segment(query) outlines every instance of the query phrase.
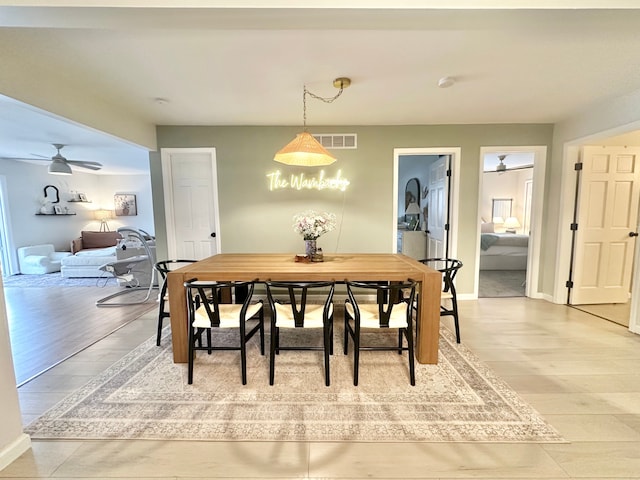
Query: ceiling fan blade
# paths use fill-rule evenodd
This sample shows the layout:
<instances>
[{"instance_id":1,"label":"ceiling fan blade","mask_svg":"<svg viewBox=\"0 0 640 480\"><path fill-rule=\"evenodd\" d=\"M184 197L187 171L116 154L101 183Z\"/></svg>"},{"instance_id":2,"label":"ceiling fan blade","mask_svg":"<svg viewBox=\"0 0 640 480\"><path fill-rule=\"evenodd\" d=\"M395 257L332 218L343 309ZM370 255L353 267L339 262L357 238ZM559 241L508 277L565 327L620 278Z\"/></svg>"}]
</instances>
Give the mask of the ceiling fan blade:
<instances>
[{"instance_id":1,"label":"ceiling fan blade","mask_svg":"<svg viewBox=\"0 0 640 480\"><path fill-rule=\"evenodd\" d=\"M0 157L3 159L8 160L29 161L33 161L50 162L51 158L50 157L44 158L36 158L16 157Z\"/></svg>"},{"instance_id":2,"label":"ceiling fan blade","mask_svg":"<svg viewBox=\"0 0 640 480\"><path fill-rule=\"evenodd\" d=\"M43 155L32 153L29 154L36 157L39 157L43 159L46 159L51 160L51 158L52 157Z\"/></svg>"},{"instance_id":3,"label":"ceiling fan blade","mask_svg":"<svg viewBox=\"0 0 640 480\"><path fill-rule=\"evenodd\" d=\"M102 164L101 164L97 162L86 161L82 161L66 160L66 162L70 165L93 170L99 170L102 168Z\"/></svg>"}]
</instances>

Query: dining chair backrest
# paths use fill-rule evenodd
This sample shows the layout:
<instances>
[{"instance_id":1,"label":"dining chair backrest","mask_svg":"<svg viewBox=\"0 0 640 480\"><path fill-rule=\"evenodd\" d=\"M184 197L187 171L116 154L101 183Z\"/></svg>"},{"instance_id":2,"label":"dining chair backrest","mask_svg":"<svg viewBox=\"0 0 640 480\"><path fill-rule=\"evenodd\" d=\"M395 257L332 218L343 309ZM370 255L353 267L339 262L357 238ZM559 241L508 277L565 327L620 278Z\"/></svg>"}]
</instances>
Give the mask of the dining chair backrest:
<instances>
[{"instance_id":1,"label":"dining chair backrest","mask_svg":"<svg viewBox=\"0 0 640 480\"><path fill-rule=\"evenodd\" d=\"M167 274L171 271L196 262L196 260L190 259L171 259L167 260L159 261L155 263L154 267L159 274L162 280L166 280Z\"/></svg>"},{"instance_id":2,"label":"dining chair backrest","mask_svg":"<svg viewBox=\"0 0 640 480\"><path fill-rule=\"evenodd\" d=\"M227 290L233 294L237 289L243 291L243 297L242 306L239 313L240 318L245 318L248 309L253 295L255 281L230 281L222 282L200 281L194 279L184 283L187 298L188 310L188 315L190 320L195 317L195 312L202 306L209 319L212 328L221 326L221 318L224 314L220 305L229 305L223 299ZM246 290L246 297L244 294L244 290Z\"/></svg>"},{"instance_id":3,"label":"dining chair backrest","mask_svg":"<svg viewBox=\"0 0 640 480\"><path fill-rule=\"evenodd\" d=\"M418 261L436 270L440 271L443 275L443 292L450 292L455 294L455 278L458 272L463 265L463 264L460 260L451 258L427 258Z\"/></svg>"},{"instance_id":4,"label":"dining chair backrest","mask_svg":"<svg viewBox=\"0 0 640 480\"><path fill-rule=\"evenodd\" d=\"M277 298L278 294L278 290L284 290L284 293L288 299L294 321L295 328L305 328L305 312L307 308L309 292L328 288L329 290L324 298L323 315L324 319L330 317L332 313L332 302L336 283L327 281L301 282L267 281L266 283L268 300L271 308L272 315L277 315L276 303L280 303Z\"/></svg>"},{"instance_id":5,"label":"dining chair backrest","mask_svg":"<svg viewBox=\"0 0 640 480\"><path fill-rule=\"evenodd\" d=\"M168 299L167 290L168 287L166 279L169 272L195 262L197 260L187 259L170 259L156 262L154 266L160 277L161 282L159 282L160 286L157 331L157 346L161 346L161 340L164 318L170 317L170 312L166 307L166 303Z\"/></svg>"},{"instance_id":6,"label":"dining chair backrest","mask_svg":"<svg viewBox=\"0 0 640 480\"><path fill-rule=\"evenodd\" d=\"M463 264L460 260L451 258L428 258L419 261L422 263L441 272L443 277L443 286L441 300L450 300L451 306L449 307L445 305L446 302L441 303L441 309L440 316L453 316L456 335L456 342L460 344L460 331L459 318L455 280L457 274Z\"/></svg>"},{"instance_id":7,"label":"dining chair backrest","mask_svg":"<svg viewBox=\"0 0 640 480\"><path fill-rule=\"evenodd\" d=\"M359 323L360 315L360 310L357 299L355 289L374 290L376 295L376 301L378 308L379 328L389 328L391 318L393 314L393 310L395 306L401 303L406 303L402 308L413 305L416 289L416 282L412 280L408 280L403 282L374 282L346 281L349 304L353 305L355 318ZM405 308L408 318L411 318L410 308Z\"/></svg>"}]
</instances>

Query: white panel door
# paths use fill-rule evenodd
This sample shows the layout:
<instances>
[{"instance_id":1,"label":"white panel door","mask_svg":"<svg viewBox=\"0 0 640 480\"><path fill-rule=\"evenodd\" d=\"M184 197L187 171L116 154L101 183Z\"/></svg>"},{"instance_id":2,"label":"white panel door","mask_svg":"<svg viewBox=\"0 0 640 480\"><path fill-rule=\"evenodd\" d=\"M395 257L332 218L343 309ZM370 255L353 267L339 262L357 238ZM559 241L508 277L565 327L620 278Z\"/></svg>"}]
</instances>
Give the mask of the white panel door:
<instances>
[{"instance_id":1,"label":"white panel door","mask_svg":"<svg viewBox=\"0 0 640 480\"><path fill-rule=\"evenodd\" d=\"M640 185L639 168L640 148L604 147L584 147L581 153L582 168L578 200L578 224L574 265L574 282L570 298L572 304L621 303L628 302L635 243L635 237L628 235L636 230Z\"/></svg>"},{"instance_id":2,"label":"white panel door","mask_svg":"<svg viewBox=\"0 0 640 480\"><path fill-rule=\"evenodd\" d=\"M167 234L169 257L174 258L199 260L217 254L219 249L216 169L215 164L215 149L163 149L162 154L165 189L165 205L167 221Z\"/></svg>"},{"instance_id":3,"label":"white panel door","mask_svg":"<svg viewBox=\"0 0 640 480\"><path fill-rule=\"evenodd\" d=\"M428 214L427 229L428 233L427 238L427 258L440 258L445 256L445 228L448 196L447 191L447 156L441 156L439 159L430 165L429 172Z\"/></svg>"}]
</instances>

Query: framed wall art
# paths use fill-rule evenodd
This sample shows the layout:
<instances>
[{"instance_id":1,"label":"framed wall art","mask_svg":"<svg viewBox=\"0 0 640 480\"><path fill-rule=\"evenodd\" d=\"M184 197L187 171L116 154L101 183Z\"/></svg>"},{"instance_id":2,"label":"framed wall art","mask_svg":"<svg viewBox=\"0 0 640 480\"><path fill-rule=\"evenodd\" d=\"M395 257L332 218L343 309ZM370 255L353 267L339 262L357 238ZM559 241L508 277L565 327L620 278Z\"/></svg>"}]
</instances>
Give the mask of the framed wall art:
<instances>
[{"instance_id":1,"label":"framed wall art","mask_svg":"<svg viewBox=\"0 0 640 480\"><path fill-rule=\"evenodd\" d=\"M136 195L131 194L116 194L114 196L115 216L133 216L137 215Z\"/></svg>"}]
</instances>

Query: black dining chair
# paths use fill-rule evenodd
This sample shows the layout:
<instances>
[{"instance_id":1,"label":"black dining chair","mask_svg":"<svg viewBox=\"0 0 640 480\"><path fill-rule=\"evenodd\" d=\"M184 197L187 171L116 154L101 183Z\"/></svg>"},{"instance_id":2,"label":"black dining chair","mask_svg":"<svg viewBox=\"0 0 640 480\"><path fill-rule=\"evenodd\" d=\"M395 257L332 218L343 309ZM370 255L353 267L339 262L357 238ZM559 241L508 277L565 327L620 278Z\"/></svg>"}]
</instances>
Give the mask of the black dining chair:
<instances>
[{"instance_id":1,"label":"black dining chair","mask_svg":"<svg viewBox=\"0 0 640 480\"><path fill-rule=\"evenodd\" d=\"M441 296L440 316L452 316L454 320L454 325L456 337L456 342L460 344L460 331L457 298L455 283L456 276L463 264L460 260L451 258L426 258L418 261L442 273L443 285ZM447 301L451 302L451 306L446 305ZM418 302L415 302L416 312L417 310Z\"/></svg>"},{"instance_id":2,"label":"black dining chair","mask_svg":"<svg viewBox=\"0 0 640 480\"><path fill-rule=\"evenodd\" d=\"M156 342L157 346L161 346L161 335L164 319L170 317L170 313L167 307L169 299L167 289L167 274L171 271L192 263L196 262L196 260L186 259L175 259L171 260L158 261L153 266L160 276L161 284L159 296L159 303L157 327L157 337Z\"/></svg>"},{"instance_id":3,"label":"black dining chair","mask_svg":"<svg viewBox=\"0 0 640 480\"><path fill-rule=\"evenodd\" d=\"M324 354L325 380L326 387L330 385L330 366L329 357L333 352L333 298L335 286L334 282L323 281L311 282L299 282L267 281L266 286L271 315L270 362L270 373L269 377L270 385L274 385L275 367L275 356L282 350L322 350ZM323 329L323 346L295 345L289 343L284 346L280 344L281 330L298 329ZM319 304L308 302L308 296L319 292L325 300Z\"/></svg>"},{"instance_id":4,"label":"black dining chair","mask_svg":"<svg viewBox=\"0 0 640 480\"><path fill-rule=\"evenodd\" d=\"M247 380L246 367L246 343L259 331L261 355L264 355L264 312L262 299L252 303L254 282L210 282L194 279L185 283L188 311L189 337L188 370L188 383L192 385L195 352L199 350L205 350L210 354L215 350L239 350L241 359L241 370L242 384L246 385ZM232 345L221 343L214 345L212 331L221 329L238 329L238 342ZM236 288L242 289L244 300L240 303L223 303L224 294L228 291L234 292ZM258 320L256 324L247 331L247 323L254 320ZM202 335L205 331L207 335L207 345L202 345Z\"/></svg>"},{"instance_id":5,"label":"black dining chair","mask_svg":"<svg viewBox=\"0 0 640 480\"><path fill-rule=\"evenodd\" d=\"M397 351L399 355L404 351L408 352L410 384L415 386L414 349L412 311L416 288L416 282L409 280L402 282L377 283L369 282L347 281L347 297L345 301L344 336L344 355L348 354L349 337L354 343L354 385L358 386L360 350L388 351ZM362 346L361 341L361 333L362 329L381 332L393 329L398 329L398 341L396 345L374 345ZM368 303L364 301L364 296L369 297L372 291L375 293L376 303ZM404 346L403 336L406 340L406 346ZM361 296L361 301L356 300Z\"/></svg>"}]
</instances>

